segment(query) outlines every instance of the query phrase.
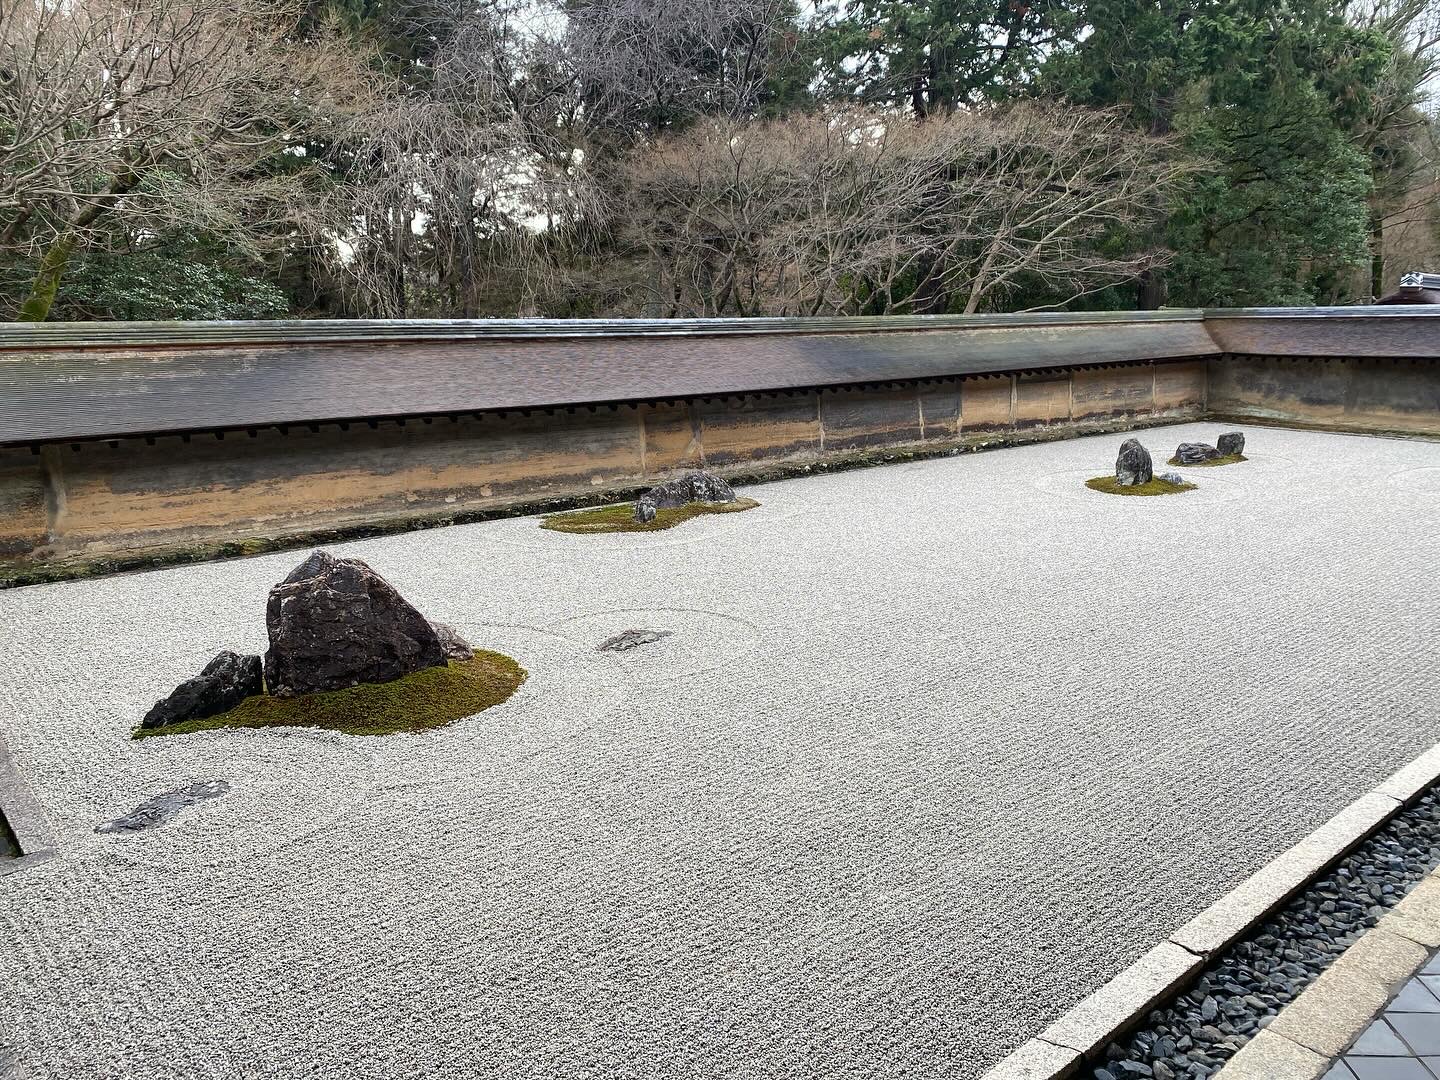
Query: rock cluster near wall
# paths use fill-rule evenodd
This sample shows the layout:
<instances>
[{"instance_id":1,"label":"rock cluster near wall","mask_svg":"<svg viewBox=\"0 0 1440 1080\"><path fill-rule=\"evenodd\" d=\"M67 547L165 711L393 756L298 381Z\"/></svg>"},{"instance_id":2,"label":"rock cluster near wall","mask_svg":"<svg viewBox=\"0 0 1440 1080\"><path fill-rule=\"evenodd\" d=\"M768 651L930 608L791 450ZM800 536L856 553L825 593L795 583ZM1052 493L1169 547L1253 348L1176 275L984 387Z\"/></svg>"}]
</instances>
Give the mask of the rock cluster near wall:
<instances>
[{"instance_id":1,"label":"rock cluster near wall","mask_svg":"<svg viewBox=\"0 0 1440 1080\"><path fill-rule=\"evenodd\" d=\"M1173 459L1175 463L1184 466L1191 466L1203 464L1222 456L1218 448L1202 443L1181 443L1177 448Z\"/></svg>"},{"instance_id":2,"label":"rock cluster near wall","mask_svg":"<svg viewBox=\"0 0 1440 1080\"><path fill-rule=\"evenodd\" d=\"M736 501L735 493L728 483L712 473L697 471L667 481L652 488L637 500L634 512L634 521L646 523L654 520L659 509L680 507L695 503L726 503Z\"/></svg>"}]
</instances>

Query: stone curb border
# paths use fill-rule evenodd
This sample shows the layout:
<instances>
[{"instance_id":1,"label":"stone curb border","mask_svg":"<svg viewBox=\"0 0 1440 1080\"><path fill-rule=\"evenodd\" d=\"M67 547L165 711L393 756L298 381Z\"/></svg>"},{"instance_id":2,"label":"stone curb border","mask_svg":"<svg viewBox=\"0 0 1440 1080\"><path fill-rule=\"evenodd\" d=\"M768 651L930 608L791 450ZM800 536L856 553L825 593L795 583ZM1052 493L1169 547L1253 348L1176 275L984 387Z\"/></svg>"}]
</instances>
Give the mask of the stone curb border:
<instances>
[{"instance_id":1,"label":"stone curb border","mask_svg":"<svg viewBox=\"0 0 1440 1080\"><path fill-rule=\"evenodd\" d=\"M19 858L0 858L0 878L13 874L53 857L56 853L48 832L42 810L14 765L6 743L0 737L0 813L8 824L21 852Z\"/></svg>"},{"instance_id":2,"label":"stone curb border","mask_svg":"<svg viewBox=\"0 0 1440 1080\"><path fill-rule=\"evenodd\" d=\"M1157 1004L1201 972L1211 958L1238 940L1394 817L1407 804L1440 779L1440 747L1436 745L1344 809L1176 931L985 1073L982 1080L1064 1080L1079 1076L1084 1064L1096 1061L1110 1042L1140 1021Z\"/></svg>"},{"instance_id":3,"label":"stone curb border","mask_svg":"<svg viewBox=\"0 0 1440 1080\"><path fill-rule=\"evenodd\" d=\"M1216 1074L1214 1080L1321 1080L1336 1058L1359 1036L1405 982L1424 965L1440 941L1440 872L1438 868L1422 879L1409 894L1327 968L1300 996L1280 1011L1271 1024L1256 1035Z\"/></svg>"}]
</instances>

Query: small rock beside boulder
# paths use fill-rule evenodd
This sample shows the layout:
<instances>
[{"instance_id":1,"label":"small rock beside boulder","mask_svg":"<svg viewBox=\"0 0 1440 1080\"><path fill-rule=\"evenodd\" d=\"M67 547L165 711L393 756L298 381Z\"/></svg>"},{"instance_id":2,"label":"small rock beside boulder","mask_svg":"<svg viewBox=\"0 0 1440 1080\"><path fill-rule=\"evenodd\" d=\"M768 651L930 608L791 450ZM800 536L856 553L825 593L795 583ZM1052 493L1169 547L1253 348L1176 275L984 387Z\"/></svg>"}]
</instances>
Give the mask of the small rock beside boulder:
<instances>
[{"instance_id":1,"label":"small rock beside boulder","mask_svg":"<svg viewBox=\"0 0 1440 1080\"><path fill-rule=\"evenodd\" d=\"M1153 462L1150 454L1136 438L1130 438L1123 443L1116 460L1115 473L1117 483L1121 486L1140 486L1149 482L1153 477Z\"/></svg>"},{"instance_id":2,"label":"small rock beside boulder","mask_svg":"<svg viewBox=\"0 0 1440 1080\"><path fill-rule=\"evenodd\" d=\"M1182 485L1186 482L1180 474L1173 472L1168 472L1158 475L1157 479L1163 482L1176 486Z\"/></svg>"},{"instance_id":3,"label":"small rock beside boulder","mask_svg":"<svg viewBox=\"0 0 1440 1080\"><path fill-rule=\"evenodd\" d=\"M266 622L270 645L264 660L265 681L270 694L282 697L341 689L363 683L383 683L447 662L447 651L434 627L387 582L361 560L337 558L318 550L271 590L267 604Z\"/></svg>"},{"instance_id":4,"label":"small rock beside boulder","mask_svg":"<svg viewBox=\"0 0 1440 1080\"><path fill-rule=\"evenodd\" d=\"M651 489L636 502L634 516L636 522L647 523L655 519L657 510L663 508L675 508L698 502L715 504L735 501L736 497L730 485L715 475L707 472L693 472L664 482Z\"/></svg>"},{"instance_id":5,"label":"small rock beside boulder","mask_svg":"<svg viewBox=\"0 0 1440 1080\"><path fill-rule=\"evenodd\" d=\"M473 659L474 649L453 627L443 623L432 622L431 626L435 632L447 659L454 661L461 661Z\"/></svg>"},{"instance_id":6,"label":"small rock beside boulder","mask_svg":"<svg viewBox=\"0 0 1440 1080\"><path fill-rule=\"evenodd\" d=\"M1242 455L1244 451L1246 437L1240 432L1227 432L1218 436L1216 445L1218 453L1222 456Z\"/></svg>"},{"instance_id":7,"label":"small rock beside boulder","mask_svg":"<svg viewBox=\"0 0 1440 1080\"><path fill-rule=\"evenodd\" d=\"M1193 466L1217 459L1222 456L1222 452L1215 447L1200 443L1180 443L1173 459L1176 464Z\"/></svg>"},{"instance_id":8,"label":"small rock beside boulder","mask_svg":"<svg viewBox=\"0 0 1440 1080\"><path fill-rule=\"evenodd\" d=\"M141 727L146 729L169 726L190 720L207 718L226 712L240 704L244 699L263 692L261 657L224 651L211 660L198 676L181 683L169 696L155 703L142 720Z\"/></svg>"}]
</instances>

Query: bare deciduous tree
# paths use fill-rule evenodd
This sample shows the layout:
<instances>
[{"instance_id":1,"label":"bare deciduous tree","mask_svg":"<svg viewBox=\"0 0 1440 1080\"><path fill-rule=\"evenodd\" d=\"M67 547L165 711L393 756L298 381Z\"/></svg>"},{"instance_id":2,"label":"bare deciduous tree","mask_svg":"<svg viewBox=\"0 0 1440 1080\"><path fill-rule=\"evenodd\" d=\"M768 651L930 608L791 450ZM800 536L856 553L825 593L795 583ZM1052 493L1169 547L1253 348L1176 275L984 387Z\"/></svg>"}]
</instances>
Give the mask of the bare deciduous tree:
<instances>
[{"instance_id":1,"label":"bare deciduous tree","mask_svg":"<svg viewBox=\"0 0 1440 1080\"><path fill-rule=\"evenodd\" d=\"M19 314L22 319L44 319L71 255L122 214L138 228L156 229L180 222L238 245L277 226L296 183L294 171L257 169L259 162L285 148L292 124L304 109L301 90L314 64L286 41L296 10L276 0L87 0L83 3L55 3L48 0L0 0L0 250L23 250L39 256L39 271Z\"/></svg>"},{"instance_id":2,"label":"bare deciduous tree","mask_svg":"<svg viewBox=\"0 0 1440 1080\"><path fill-rule=\"evenodd\" d=\"M1376 298L1407 268L1386 267L1387 229L1403 230L1417 220L1438 222L1432 189L1440 162L1435 136L1435 120L1425 109L1433 104L1440 73L1440 7L1431 0L1352 0L1348 14L1353 23L1384 35L1392 48L1384 69L1370 87L1366 102L1368 107L1357 132L1358 145L1369 156L1373 181L1370 203L1371 260L1366 291Z\"/></svg>"},{"instance_id":3,"label":"bare deciduous tree","mask_svg":"<svg viewBox=\"0 0 1440 1080\"><path fill-rule=\"evenodd\" d=\"M757 111L774 56L793 43L794 3L784 0L581 0L569 9L567 38L570 55L583 87L585 105L592 123L620 129L663 130L702 115L742 118Z\"/></svg>"},{"instance_id":4,"label":"bare deciduous tree","mask_svg":"<svg viewBox=\"0 0 1440 1080\"><path fill-rule=\"evenodd\" d=\"M320 220L339 237L334 264L338 275L372 312L396 317L407 314L412 292L424 288L442 293L452 309L468 317L481 313L481 297L502 276L516 283L516 303L523 311L545 287L546 273L564 262L555 256L596 213L597 194L586 173L576 80L560 41L564 20L519 0L495 0L480 4L442 3L426 5L423 18L434 44L423 84L395 82L377 97L371 107L350 117L332 152L342 163L343 180L330 194Z\"/></svg>"},{"instance_id":5,"label":"bare deciduous tree","mask_svg":"<svg viewBox=\"0 0 1440 1080\"><path fill-rule=\"evenodd\" d=\"M748 125L722 119L663 141L629 165L635 237L660 267L661 308L670 314L891 314L934 308L976 312L1027 276L1080 294L1132 278L1165 260L1162 251L1108 256L1099 242L1110 233L1133 233L1163 213L1163 199L1192 169L1166 140L1137 134L1116 114L1026 105L958 112L917 124L880 111L853 108Z\"/></svg>"}]
</instances>

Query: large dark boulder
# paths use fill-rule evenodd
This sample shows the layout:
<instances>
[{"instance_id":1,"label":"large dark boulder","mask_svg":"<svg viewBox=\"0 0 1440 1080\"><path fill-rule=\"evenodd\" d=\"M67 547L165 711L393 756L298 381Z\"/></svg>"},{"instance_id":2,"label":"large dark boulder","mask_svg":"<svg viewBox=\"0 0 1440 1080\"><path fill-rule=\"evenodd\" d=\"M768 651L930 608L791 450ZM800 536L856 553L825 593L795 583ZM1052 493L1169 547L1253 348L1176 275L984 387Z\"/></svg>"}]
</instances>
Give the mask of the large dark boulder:
<instances>
[{"instance_id":1,"label":"large dark boulder","mask_svg":"<svg viewBox=\"0 0 1440 1080\"><path fill-rule=\"evenodd\" d=\"M163 727L194 719L203 719L229 711L246 698L262 693L261 659L253 655L242 656L225 650L209 662L199 675L182 683L164 699L157 702L141 720L141 728Z\"/></svg>"},{"instance_id":2,"label":"large dark boulder","mask_svg":"<svg viewBox=\"0 0 1440 1080\"><path fill-rule=\"evenodd\" d=\"M395 680L416 671L446 664L446 648L430 623L362 560L336 558L318 550L269 592L266 617L270 646L265 656L264 674L271 695L290 696Z\"/></svg>"},{"instance_id":3,"label":"large dark boulder","mask_svg":"<svg viewBox=\"0 0 1440 1080\"><path fill-rule=\"evenodd\" d=\"M1148 483L1153 477L1153 465L1151 455L1136 438L1129 438L1122 444L1116 460L1115 473L1117 483L1121 486L1138 486Z\"/></svg>"},{"instance_id":4,"label":"large dark boulder","mask_svg":"<svg viewBox=\"0 0 1440 1080\"><path fill-rule=\"evenodd\" d=\"M1195 466L1221 457L1221 452L1215 447L1200 443L1181 443L1177 448L1174 458L1175 464Z\"/></svg>"},{"instance_id":5,"label":"large dark boulder","mask_svg":"<svg viewBox=\"0 0 1440 1080\"><path fill-rule=\"evenodd\" d=\"M1218 436L1216 447L1219 454L1223 456L1238 455L1243 454L1245 445L1245 435L1240 432L1227 432Z\"/></svg>"},{"instance_id":6,"label":"large dark boulder","mask_svg":"<svg viewBox=\"0 0 1440 1080\"><path fill-rule=\"evenodd\" d=\"M657 509L679 507L694 503L723 503L735 501L736 496L729 484L715 475L705 472L693 472L664 482L651 489L636 502L634 520L643 523L654 520Z\"/></svg>"}]
</instances>

